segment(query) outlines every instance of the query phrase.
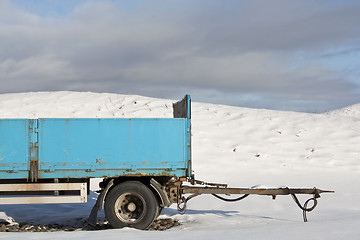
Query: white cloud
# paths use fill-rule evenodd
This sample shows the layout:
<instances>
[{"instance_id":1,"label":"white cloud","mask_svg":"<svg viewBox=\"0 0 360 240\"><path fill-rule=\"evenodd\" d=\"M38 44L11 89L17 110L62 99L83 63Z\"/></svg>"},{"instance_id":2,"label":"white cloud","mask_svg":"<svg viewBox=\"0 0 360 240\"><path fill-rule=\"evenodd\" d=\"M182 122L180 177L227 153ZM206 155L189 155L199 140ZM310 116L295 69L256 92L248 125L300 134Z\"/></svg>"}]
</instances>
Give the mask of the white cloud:
<instances>
[{"instance_id":1,"label":"white cloud","mask_svg":"<svg viewBox=\"0 0 360 240\"><path fill-rule=\"evenodd\" d=\"M308 109L317 103L325 108L360 100L358 93L359 86L346 79L353 78L322 63L323 53L329 49L360 43L359 14L360 6L357 2L335 6L333 2L268 1L230 2L176 1L145 2L130 11L122 7L121 3L105 1L88 1L76 7L68 16L46 17L22 11L6 1L0 1L0 92L8 92L32 90L83 90L134 93L154 96L171 97L179 91L197 92L206 96L209 101L219 101L219 99L238 99L232 104L248 104L251 100L255 106L279 107L300 109L299 104ZM215 93L212 99L208 93ZM298 52L303 53L300 59ZM290 103L284 107L284 102ZM317 55L322 57L312 58Z\"/></svg>"},{"instance_id":2,"label":"white cloud","mask_svg":"<svg viewBox=\"0 0 360 240\"><path fill-rule=\"evenodd\" d=\"M42 55L38 56L34 56L17 61L12 59L8 59L4 61L0 64L0 78L13 79L25 79L38 80L55 79L70 79L74 77L73 71L66 62L59 60L53 55Z\"/></svg>"}]
</instances>

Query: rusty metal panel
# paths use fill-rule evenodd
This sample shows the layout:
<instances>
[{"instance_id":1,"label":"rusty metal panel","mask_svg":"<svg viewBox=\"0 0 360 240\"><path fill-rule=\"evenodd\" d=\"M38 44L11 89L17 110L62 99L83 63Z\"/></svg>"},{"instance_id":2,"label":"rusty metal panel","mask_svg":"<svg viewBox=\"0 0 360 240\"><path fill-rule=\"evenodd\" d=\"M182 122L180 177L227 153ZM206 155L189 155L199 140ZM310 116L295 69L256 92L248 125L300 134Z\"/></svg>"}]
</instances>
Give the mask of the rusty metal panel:
<instances>
[{"instance_id":1,"label":"rusty metal panel","mask_svg":"<svg viewBox=\"0 0 360 240\"><path fill-rule=\"evenodd\" d=\"M36 182L38 178L38 120L34 119L30 119L29 122L29 152L30 150L29 157L30 157L29 162L29 178L31 182Z\"/></svg>"},{"instance_id":2,"label":"rusty metal panel","mask_svg":"<svg viewBox=\"0 0 360 240\"><path fill-rule=\"evenodd\" d=\"M29 153L30 148L29 144L30 140L29 129L29 121L32 120L24 119L0 119L0 179L7 179L28 178L29 162Z\"/></svg>"},{"instance_id":3,"label":"rusty metal panel","mask_svg":"<svg viewBox=\"0 0 360 240\"><path fill-rule=\"evenodd\" d=\"M185 95L185 97L181 100L173 104L173 114L174 118L184 118L191 119L191 99L190 95Z\"/></svg>"}]
</instances>

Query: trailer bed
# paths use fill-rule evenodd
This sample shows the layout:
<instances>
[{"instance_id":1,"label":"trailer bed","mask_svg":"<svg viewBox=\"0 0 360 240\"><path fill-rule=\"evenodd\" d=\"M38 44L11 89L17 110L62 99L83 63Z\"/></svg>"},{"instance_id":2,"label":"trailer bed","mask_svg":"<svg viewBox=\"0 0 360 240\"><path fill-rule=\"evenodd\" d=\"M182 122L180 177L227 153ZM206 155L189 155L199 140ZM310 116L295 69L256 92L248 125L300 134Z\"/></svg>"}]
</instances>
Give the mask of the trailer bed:
<instances>
[{"instance_id":1,"label":"trailer bed","mask_svg":"<svg viewBox=\"0 0 360 240\"><path fill-rule=\"evenodd\" d=\"M58 118L46 118L42 119L0 119L0 179L30 179L34 181L45 178L80 178L103 177L136 176L168 176L185 177L189 176L189 165L191 156L188 141L190 120L183 118L135 118L131 119L121 118L114 119Z\"/></svg>"}]
</instances>

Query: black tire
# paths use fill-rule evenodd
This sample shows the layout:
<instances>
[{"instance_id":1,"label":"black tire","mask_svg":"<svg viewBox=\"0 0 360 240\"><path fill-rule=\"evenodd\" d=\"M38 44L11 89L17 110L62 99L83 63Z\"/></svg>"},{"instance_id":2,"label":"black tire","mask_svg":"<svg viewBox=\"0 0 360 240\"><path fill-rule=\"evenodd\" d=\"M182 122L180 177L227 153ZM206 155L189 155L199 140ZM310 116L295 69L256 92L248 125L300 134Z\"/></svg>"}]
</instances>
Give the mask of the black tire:
<instances>
[{"instance_id":1,"label":"black tire","mask_svg":"<svg viewBox=\"0 0 360 240\"><path fill-rule=\"evenodd\" d=\"M152 192L148 187L141 183L136 181L126 181L112 188L105 199L105 215L111 226L114 228L130 227L138 229L147 229L152 223L157 216L159 206L157 200Z\"/></svg>"}]
</instances>

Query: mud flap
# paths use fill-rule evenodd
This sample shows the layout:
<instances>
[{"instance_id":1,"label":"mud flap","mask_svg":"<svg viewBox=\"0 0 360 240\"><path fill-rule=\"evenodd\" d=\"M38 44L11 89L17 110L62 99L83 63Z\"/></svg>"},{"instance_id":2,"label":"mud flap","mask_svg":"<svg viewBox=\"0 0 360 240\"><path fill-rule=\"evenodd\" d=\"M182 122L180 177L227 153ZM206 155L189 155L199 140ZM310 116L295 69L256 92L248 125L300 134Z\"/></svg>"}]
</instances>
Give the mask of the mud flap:
<instances>
[{"instance_id":1,"label":"mud flap","mask_svg":"<svg viewBox=\"0 0 360 240\"><path fill-rule=\"evenodd\" d=\"M95 227L97 223L97 217L98 211L103 209L104 207L104 200L109 190L114 184L114 179L111 179L107 185L104 189L99 195L95 204L91 211L91 212L87 220L87 221L91 226Z\"/></svg>"}]
</instances>

